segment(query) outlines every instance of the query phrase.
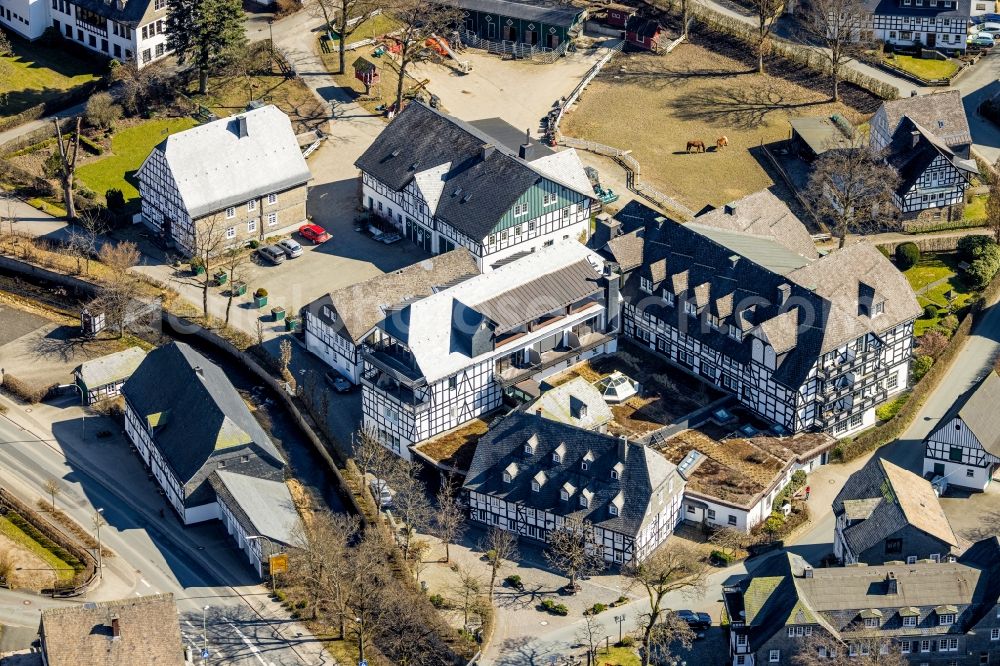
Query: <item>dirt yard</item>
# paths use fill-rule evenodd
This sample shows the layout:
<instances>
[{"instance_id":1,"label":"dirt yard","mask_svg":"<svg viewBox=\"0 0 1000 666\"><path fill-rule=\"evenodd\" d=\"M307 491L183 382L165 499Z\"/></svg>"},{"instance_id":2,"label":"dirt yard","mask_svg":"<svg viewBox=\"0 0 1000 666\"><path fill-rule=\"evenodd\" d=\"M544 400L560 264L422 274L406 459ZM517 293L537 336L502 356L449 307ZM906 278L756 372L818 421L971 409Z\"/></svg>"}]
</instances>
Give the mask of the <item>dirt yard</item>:
<instances>
[{"instance_id":1,"label":"dirt yard","mask_svg":"<svg viewBox=\"0 0 1000 666\"><path fill-rule=\"evenodd\" d=\"M643 167L643 178L696 211L708 204L717 205L773 185L773 180L764 166L758 145L789 137L789 117L843 114L853 122L861 121L861 115L841 103L827 103L828 95L782 77L756 74L745 62L694 43L684 43L668 55L624 54L617 56L585 92L580 103L569 113L561 128L564 134L630 150ZM686 153L687 140L702 139L709 151L702 154ZM716 151L715 141L720 135L728 137L729 147Z\"/></svg>"}]
</instances>

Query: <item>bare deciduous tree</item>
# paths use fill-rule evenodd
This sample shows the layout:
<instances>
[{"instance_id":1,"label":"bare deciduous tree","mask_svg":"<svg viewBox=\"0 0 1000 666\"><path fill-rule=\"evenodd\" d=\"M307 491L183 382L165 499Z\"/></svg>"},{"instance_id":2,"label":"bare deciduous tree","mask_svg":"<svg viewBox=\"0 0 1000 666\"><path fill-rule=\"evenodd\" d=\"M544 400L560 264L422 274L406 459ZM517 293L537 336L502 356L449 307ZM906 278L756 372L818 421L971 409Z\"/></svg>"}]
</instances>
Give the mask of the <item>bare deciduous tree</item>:
<instances>
[{"instance_id":1,"label":"bare deciduous tree","mask_svg":"<svg viewBox=\"0 0 1000 666\"><path fill-rule=\"evenodd\" d=\"M604 565L603 546L596 541L592 524L586 521L578 523L567 522L561 527L550 531L549 541L544 554L546 561L568 578L567 589L576 590L578 577L589 575L599 570Z\"/></svg>"},{"instance_id":2,"label":"bare deciduous tree","mask_svg":"<svg viewBox=\"0 0 1000 666\"><path fill-rule=\"evenodd\" d=\"M207 321L209 316L208 307L208 300L209 290L213 283L214 278L209 267L219 254L230 244L227 231L231 225L225 221L221 213L216 213L195 222L195 245L193 256L205 269L201 276L201 284L203 308L203 314Z\"/></svg>"},{"instance_id":3,"label":"bare deciduous tree","mask_svg":"<svg viewBox=\"0 0 1000 666\"><path fill-rule=\"evenodd\" d=\"M355 433L354 444L354 460L362 476L362 483L368 488L368 474L376 478L385 480L394 464L396 459L378 439L377 435L372 429L364 428ZM377 504L378 498L375 498Z\"/></svg>"},{"instance_id":4,"label":"bare deciduous tree","mask_svg":"<svg viewBox=\"0 0 1000 666\"><path fill-rule=\"evenodd\" d=\"M775 22L781 14L784 8L784 0L749 0L750 7L754 14L757 23L756 27L757 31L755 49L758 60L758 73L764 73L764 56L768 50L772 30Z\"/></svg>"},{"instance_id":5,"label":"bare deciduous tree","mask_svg":"<svg viewBox=\"0 0 1000 666\"><path fill-rule=\"evenodd\" d=\"M697 551L675 542L671 542L661 546L641 562L628 564L623 571L632 586L638 587L645 591L648 601L648 610L641 615L640 640L643 646L643 666L649 666L650 649L663 650L679 638L675 627L661 631L657 626L662 624L668 612L665 605L667 595L681 590L692 597L703 593L707 582L708 566Z\"/></svg>"},{"instance_id":6,"label":"bare deciduous tree","mask_svg":"<svg viewBox=\"0 0 1000 666\"><path fill-rule=\"evenodd\" d=\"M346 66L346 46L353 34L370 18L387 3L382 0L315 0L312 6L315 13L321 14L328 26L334 27L339 37L339 73L344 74Z\"/></svg>"},{"instance_id":7,"label":"bare deciduous tree","mask_svg":"<svg viewBox=\"0 0 1000 666\"><path fill-rule=\"evenodd\" d=\"M394 107L397 113L402 110L402 105L407 69L419 52L423 50L427 39L436 34L445 34L454 25L461 22L461 11L443 4L429 3L424 0L387 0L389 10L401 25L392 37L399 46L398 58L399 76Z\"/></svg>"},{"instance_id":8,"label":"bare deciduous tree","mask_svg":"<svg viewBox=\"0 0 1000 666\"><path fill-rule=\"evenodd\" d=\"M44 487L46 491L50 496L50 501L51 507L54 511L56 508L56 497L61 493L62 485L58 479L54 478L50 478L45 481Z\"/></svg>"},{"instance_id":9,"label":"bare deciduous tree","mask_svg":"<svg viewBox=\"0 0 1000 666\"><path fill-rule=\"evenodd\" d=\"M815 51L825 58L829 65L832 84L832 101L839 101L839 87L842 69L849 61L871 45L870 32L865 29L866 17L870 14L862 0L811 0L799 25L802 27L801 35L810 47L817 42L822 48Z\"/></svg>"},{"instance_id":10,"label":"bare deciduous tree","mask_svg":"<svg viewBox=\"0 0 1000 666\"><path fill-rule=\"evenodd\" d=\"M744 548L747 544L747 535L729 527L722 527L714 532L709 538L709 542L716 546L721 552L732 557L738 549Z\"/></svg>"},{"instance_id":11,"label":"bare deciduous tree","mask_svg":"<svg viewBox=\"0 0 1000 666\"><path fill-rule=\"evenodd\" d=\"M295 385L295 380L293 375L290 370L290 365L292 358L292 343L287 337L279 343L279 360L281 373L282 377L290 386L294 391Z\"/></svg>"},{"instance_id":12,"label":"bare deciduous tree","mask_svg":"<svg viewBox=\"0 0 1000 666\"><path fill-rule=\"evenodd\" d=\"M446 553L445 562L450 562L450 545L461 537L464 531L464 510L456 495L456 489L450 478L446 479L436 497L438 504L434 518L436 536L440 538L444 544Z\"/></svg>"},{"instance_id":13,"label":"bare deciduous tree","mask_svg":"<svg viewBox=\"0 0 1000 666\"><path fill-rule=\"evenodd\" d=\"M309 606L312 619L316 619L321 600L326 597L333 601L338 616L341 636L346 632L344 611L351 565L349 558L350 544L358 533L360 523L356 517L325 512L312 515L302 521L294 536L295 542L292 554L294 569L310 594Z\"/></svg>"},{"instance_id":14,"label":"bare deciduous tree","mask_svg":"<svg viewBox=\"0 0 1000 666\"><path fill-rule=\"evenodd\" d=\"M985 174L989 187L989 191L986 203L986 227L993 233L995 241L1000 245L1000 177L995 168L985 170Z\"/></svg>"},{"instance_id":15,"label":"bare deciduous tree","mask_svg":"<svg viewBox=\"0 0 1000 666\"><path fill-rule=\"evenodd\" d=\"M489 530L485 539L480 545L481 549L485 552L490 571L488 591L490 601L492 602L496 580L501 569L519 556L517 545L517 537L513 533L494 527Z\"/></svg>"},{"instance_id":16,"label":"bare deciduous tree","mask_svg":"<svg viewBox=\"0 0 1000 666\"><path fill-rule=\"evenodd\" d=\"M792 656L792 666L908 666L909 660L899 652L898 642L871 629L866 629L858 623L843 631L839 639L833 637L821 628L815 629L812 636L804 639Z\"/></svg>"},{"instance_id":17,"label":"bare deciduous tree","mask_svg":"<svg viewBox=\"0 0 1000 666\"><path fill-rule=\"evenodd\" d=\"M895 170L885 162L879 154L866 146L859 132L851 147L826 151L815 162L804 196L818 216L829 220L833 236L839 239L840 248L845 245L847 233L869 233L883 228L888 225L894 215L893 196L900 178Z\"/></svg>"},{"instance_id":18,"label":"bare deciduous tree","mask_svg":"<svg viewBox=\"0 0 1000 666\"><path fill-rule=\"evenodd\" d=\"M459 566L457 569L458 582L455 587L455 591L458 597L459 605L463 613L463 625L468 628L469 622L469 616L475 607L478 598L481 592L482 583L478 577L471 569Z\"/></svg>"},{"instance_id":19,"label":"bare deciduous tree","mask_svg":"<svg viewBox=\"0 0 1000 666\"><path fill-rule=\"evenodd\" d=\"M424 528L429 524L431 513L430 503L427 497L425 484L418 478L420 468L416 463L400 460L396 465L390 480L390 484L396 492L393 498L393 506L397 516L403 524L403 540L402 544L404 559L409 559L411 541L414 533Z\"/></svg>"},{"instance_id":20,"label":"bare deciduous tree","mask_svg":"<svg viewBox=\"0 0 1000 666\"><path fill-rule=\"evenodd\" d=\"M58 151L58 162L57 175L61 184L67 212L67 220L75 220L76 213L73 189L81 132L81 117L76 117L75 122L75 128L71 136L64 136L58 119L53 120L56 132Z\"/></svg>"},{"instance_id":21,"label":"bare deciduous tree","mask_svg":"<svg viewBox=\"0 0 1000 666\"><path fill-rule=\"evenodd\" d=\"M231 309L235 296L235 283L239 281L245 282L249 277L252 264L252 254L239 248L231 248L222 256L221 267L227 272L230 286L228 294L225 316L225 326L229 327Z\"/></svg>"},{"instance_id":22,"label":"bare deciduous tree","mask_svg":"<svg viewBox=\"0 0 1000 666\"><path fill-rule=\"evenodd\" d=\"M594 664L598 663L597 656L601 641L605 639L605 632L603 626L598 618L597 614L591 613L584 614L584 623L579 629L576 634L578 641L586 647L588 651L588 664Z\"/></svg>"},{"instance_id":23,"label":"bare deciduous tree","mask_svg":"<svg viewBox=\"0 0 1000 666\"><path fill-rule=\"evenodd\" d=\"M99 261L108 269L102 283L98 298L98 309L103 310L110 324L116 326L119 337L123 336L129 316L129 312L139 292L139 282L130 270L138 264L141 256L137 247L134 243L126 241L117 243L107 242L102 245L98 253Z\"/></svg>"}]
</instances>

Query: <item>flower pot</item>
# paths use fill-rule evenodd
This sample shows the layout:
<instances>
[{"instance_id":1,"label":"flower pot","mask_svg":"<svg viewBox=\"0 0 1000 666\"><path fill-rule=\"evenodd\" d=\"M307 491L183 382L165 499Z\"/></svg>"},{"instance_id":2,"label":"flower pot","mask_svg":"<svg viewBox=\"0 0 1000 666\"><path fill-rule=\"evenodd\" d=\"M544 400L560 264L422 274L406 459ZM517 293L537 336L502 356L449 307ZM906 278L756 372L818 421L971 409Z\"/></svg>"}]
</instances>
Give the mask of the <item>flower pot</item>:
<instances>
[{"instance_id":1,"label":"flower pot","mask_svg":"<svg viewBox=\"0 0 1000 666\"><path fill-rule=\"evenodd\" d=\"M285 321L285 325L286 331L295 332L299 330L300 324L300 319L293 317L288 317Z\"/></svg>"},{"instance_id":2,"label":"flower pot","mask_svg":"<svg viewBox=\"0 0 1000 666\"><path fill-rule=\"evenodd\" d=\"M247 291L247 284L244 282L234 281L231 286L232 291L234 296L244 296Z\"/></svg>"},{"instance_id":3,"label":"flower pot","mask_svg":"<svg viewBox=\"0 0 1000 666\"><path fill-rule=\"evenodd\" d=\"M217 285L220 286L225 285L228 279L228 275L225 271L221 271L214 274L213 277Z\"/></svg>"},{"instance_id":4,"label":"flower pot","mask_svg":"<svg viewBox=\"0 0 1000 666\"><path fill-rule=\"evenodd\" d=\"M254 296L253 302L256 308L262 308L267 305L268 300L268 296Z\"/></svg>"},{"instance_id":5,"label":"flower pot","mask_svg":"<svg viewBox=\"0 0 1000 666\"><path fill-rule=\"evenodd\" d=\"M279 307L271 308L271 313L274 321L280 321L284 320L285 316L285 312L284 308Z\"/></svg>"},{"instance_id":6,"label":"flower pot","mask_svg":"<svg viewBox=\"0 0 1000 666\"><path fill-rule=\"evenodd\" d=\"M197 276L203 275L205 272L205 267L200 265L196 265L191 267L192 272Z\"/></svg>"}]
</instances>

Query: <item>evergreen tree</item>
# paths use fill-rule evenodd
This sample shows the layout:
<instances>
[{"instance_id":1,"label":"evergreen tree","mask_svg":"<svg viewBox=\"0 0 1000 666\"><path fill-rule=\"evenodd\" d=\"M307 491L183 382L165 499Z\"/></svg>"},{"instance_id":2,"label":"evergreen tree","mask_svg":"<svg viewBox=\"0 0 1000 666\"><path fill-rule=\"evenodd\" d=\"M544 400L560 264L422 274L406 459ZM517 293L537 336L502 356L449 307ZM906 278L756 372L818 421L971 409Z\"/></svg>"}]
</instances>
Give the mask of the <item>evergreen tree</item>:
<instances>
[{"instance_id":1,"label":"evergreen tree","mask_svg":"<svg viewBox=\"0 0 1000 666\"><path fill-rule=\"evenodd\" d=\"M167 27L168 48L172 49L181 65L191 62L197 67L199 74L199 93L207 93L209 70L228 52L245 44L244 17L241 2L237 0L168 0Z\"/></svg>"}]
</instances>

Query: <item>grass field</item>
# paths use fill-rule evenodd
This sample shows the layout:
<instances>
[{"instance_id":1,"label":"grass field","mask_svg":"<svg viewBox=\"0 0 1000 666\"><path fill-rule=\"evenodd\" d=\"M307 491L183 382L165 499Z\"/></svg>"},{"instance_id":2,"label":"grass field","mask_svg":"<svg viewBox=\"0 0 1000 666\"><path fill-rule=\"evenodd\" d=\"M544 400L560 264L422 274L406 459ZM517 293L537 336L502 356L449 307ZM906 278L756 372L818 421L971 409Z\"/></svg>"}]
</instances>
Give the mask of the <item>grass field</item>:
<instances>
[{"instance_id":1,"label":"grass field","mask_svg":"<svg viewBox=\"0 0 1000 666\"><path fill-rule=\"evenodd\" d=\"M963 212L963 219L972 222L985 221L986 215L986 207L987 195L977 195L972 198L972 203L966 205Z\"/></svg>"},{"instance_id":2,"label":"grass field","mask_svg":"<svg viewBox=\"0 0 1000 666\"><path fill-rule=\"evenodd\" d=\"M596 663L602 666L640 666L641 660L634 650L628 648L618 647L611 647L608 652L602 648L598 649L596 659Z\"/></svg>"},{"instance_id":3,"label":"grass field","mask_svg":"<svg viewBox=\"0 0 1000 666\"><path fill-rule=\"evenodd\" d=\"M958 71L959 67L958 63L953 60L922 59L904 55L896 55L886 62L922 79L929 80L950 77Z\"/></svg>"},{"instance_id":4,"label":"grass field","mask_svg":"<svg viewBox=\"0 0 1000 666\"><path fill-rule=\"evenodd\" d=\"M92 68L95 62L68 55L65 51L52 49L39 42L29 43L19 40L12 40L13 55L0 57L0 116L14 115L30 107L56 97L73 88L99 78L98 73Z\"/></svg>"},{"instance_id":5,"label":"grass field","mask_svg":"<svg viewBox=\"0 0 1000 666\"><path fill-rule=\"evenodd\" d=\"M281 74L258 74L247 79L242 77L210 77L209 92L204 96L197 93L197 82L187 92L195 102L207 107L220 117L242 112L250 101L257 99L278 106L291 120L297 134L315 129L326 120L327 115L322 105L306 84L299 79L289 79Z\"/></svg>"},{"instance_id":6,"label":"grass field","mask_svg":"<svg viewBox=\"0 0 1000 666\"><path fill-rule=\"evenodd\" d=\"M951 291L958 295L950 305L955 311L965 306L974 294L957 274L958 258L953 254L938 254L925 257L913 267L903 272L915 293L923 289L928 288L917 296L921 308L931 303L943 309L949 306L948 296ZM931 318L919 317L915 323L915 335L920 336L927 330L936 326L941 318L948 315L946 308L937 317ZM927 287L939 281L943 282L932 287Z\"/></svg>"},{"instance_id":7,"label":"grass field","mask_svg":"<svg viewBox=\"0 0 1000 666\"><path fill-rule=\"evenodd\" d=\"M358 25L350 35L347 40L348 45L353 42L360 41L366 39L374 39L383 36L388 33L392 32L401 27L401 23L397 19L386 13L381 13L372 17ZM333 38L330 42L329 47L334 51L338 50L339 36L334 31Z\"/></svg>"},{"instance_id":8,"label":"grass field","mask_svg":"<svg viewBox=\"0 0 1000 666\"><path fill-rule=\"evenodd\" d=\"M92 190L102 199L108 189L115 188L121 189L128 204L138 204L139 194L135 177L135 172L156 145L162 141L166 136L195 126L197 122L191 118L153 119L127 128L113 134L111 145L111 154L81 166L76 170L79 183Z\"/></svg>"},{"instance_id":9,"label":"grass field","mask_svg":"<svg viewBox=\"0 0 1000 666\"><path fill-rule=\"evenodd\" d=\"M41 560L46 565L54 569L59 580L64 581L72 580L75 575L74 569L68 564L56 556L3 516L0 516L0 533L7 538L30 551L33 555Z\"/></svg>"},{"instance_id":10,"label":"grass field","mask_svg":"<svg viewBox=\"0 0 1000 666\"><path fill-rule=\"evenodd\" d=\"M634 54L617 57L588 88L577 107L568 115L561 128L565 134L632 151L641 164L643 178L696 211L708 204L717 205L773 185L772 180L751 151L761 144L789 138L789 117L843 114L854 123L860 120L857 113L840 103L827 103L828 96L784 79L750 72L744 63L700 45L684 43L669 55ZM702 139L711 151L701 154L686 154L687 140ZM726 135L730 147L715 152L716 138Z\"/></svg>"},{"instance_id":11,"label":"grass field","mask_svg":"<svg viewBox=\"0 0 1000 666\"><path fill-rule=\"evenodd\" d=\"M368 47L348 53L346 60L347 73L337 74L339 66L339 56L335 50L328 53L321 53L321 58L326 68L339 87L345 89L360 105L373 114L381 114L381 106L394 104L399 78L398 69L395 62L387 56L376 58L371 55L372 47ZM374 63L380 70L380 86L373 88L369 95L372 99L356 99L364 95L364 85L356 79L351 65L358 56L362 56ZM420 82L407 73L406 90L410 90ZM382 97L377 97L380 89Z\"/></svg>"}]
</instances>

